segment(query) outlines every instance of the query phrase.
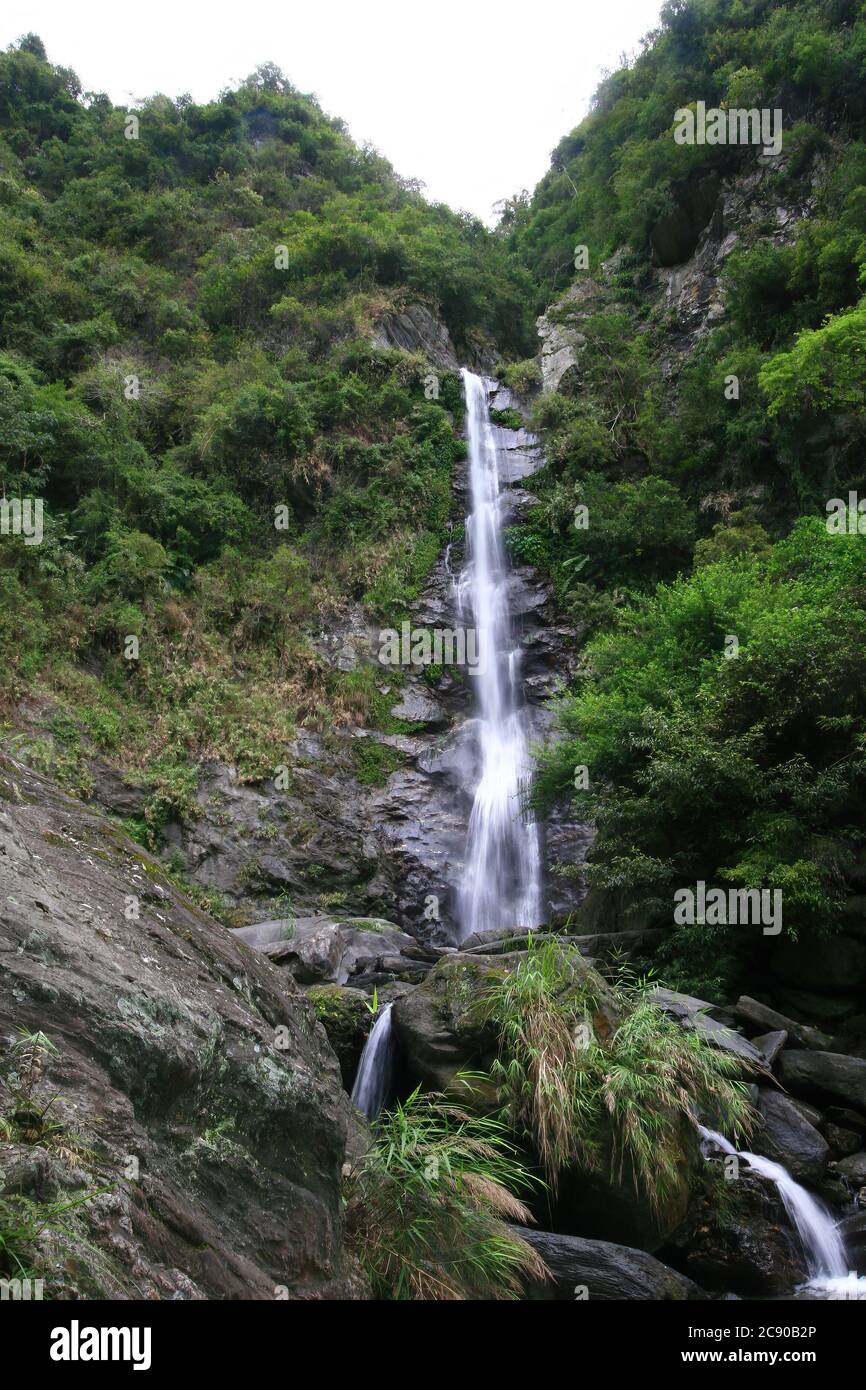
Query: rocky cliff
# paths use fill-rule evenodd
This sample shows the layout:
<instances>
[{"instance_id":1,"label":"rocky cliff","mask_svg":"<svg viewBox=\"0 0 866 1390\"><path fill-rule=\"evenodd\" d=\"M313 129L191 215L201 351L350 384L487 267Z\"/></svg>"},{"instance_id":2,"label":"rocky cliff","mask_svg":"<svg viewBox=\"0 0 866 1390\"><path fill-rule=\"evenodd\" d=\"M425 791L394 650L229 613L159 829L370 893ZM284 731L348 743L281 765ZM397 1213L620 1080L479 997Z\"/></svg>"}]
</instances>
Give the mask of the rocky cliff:
<instances>
[{"instance_id":1,"label":"rocky cliff","mask_svg":"<svg viewBox=\"0 0 866 1390\"><path fill-rule=\"evenodd\" d=\"M47 1298L333 1298L359 1291L343 1257L339 1193L350 1115L336 1060L311 1007L288 974L242 943L175 889L155 860L104 818L5 756L0 767L0 1031L7 1041L44 1033L48 1041L33 1079L6 1049L1 1097L3 1210L20 1211L34 1239L22 1255L35 1271L47 1270Z\"/></svg>"}]
</instances>

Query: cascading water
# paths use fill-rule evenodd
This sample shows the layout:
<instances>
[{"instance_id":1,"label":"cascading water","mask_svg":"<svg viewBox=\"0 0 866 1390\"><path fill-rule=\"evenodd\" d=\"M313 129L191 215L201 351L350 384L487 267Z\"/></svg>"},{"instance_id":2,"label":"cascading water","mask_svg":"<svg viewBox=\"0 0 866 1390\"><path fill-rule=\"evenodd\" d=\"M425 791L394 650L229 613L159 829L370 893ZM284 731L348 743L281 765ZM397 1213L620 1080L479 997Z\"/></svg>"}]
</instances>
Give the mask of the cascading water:
<instances>
[{"instance_id":1,"label":"cascading water","mask_svg":"<svg viewBox=\"0 0 866 1390\"><path fill-rule=\"evenodd\" d=\"M508 593L508 570L501 536L499 462L484 380L463 368L469 454L472 511L466 518L467 562L455 586L462 623L475 626L478 666L474 672L479 732L480 774L470 818L458 912L460 937L509 926L536 927L541 919L541 861L538 826L521 814L520 792L531 771L526 742L520 684L520 652L512 633Z\"/></svg>"},{"instance_id":2,"label":"cascading water","mask_svg":"<svg viewBox=\"0 0 866 1390\"><path fill-rule=\"evenodd\" d=\"M351 1095L352 1102L370 1119L375 1119L381 1109L390 1086L393 1054L393 1039L391 1017L392 1005L388 1004L380 1013L367 1039L360 1058L357 1073Z\"/></svg>"},{"instance_id":3,"label":"cascading water","mask_svg":"<svg viewBox=\"0 0 866 1390\"><path fill-rule=\"evenodd\" d=\"M782 1165L750 1152L738 1152L723 1135L699 1125L699 1133L704 1154L712 1147L742 1159L756 1172L776 1185L785 1208L799 1236L804 1252L810 1277L806 1289L814 1293L837 1298L866 1299L866 1282L848 1271L845 1247L829 1212L799 1184L791 1176Z\"/></svg>"}]
</instances>

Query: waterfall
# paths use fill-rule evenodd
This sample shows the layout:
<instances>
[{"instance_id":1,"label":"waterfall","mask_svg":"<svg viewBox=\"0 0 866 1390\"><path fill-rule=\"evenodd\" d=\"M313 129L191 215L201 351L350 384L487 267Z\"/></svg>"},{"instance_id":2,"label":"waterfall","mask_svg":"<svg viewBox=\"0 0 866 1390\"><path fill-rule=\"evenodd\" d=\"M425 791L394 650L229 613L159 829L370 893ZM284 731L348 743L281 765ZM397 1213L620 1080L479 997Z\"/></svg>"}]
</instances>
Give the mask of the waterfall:
<instances>
[{"instance_id":1,"label":"waterfall","mask_svg":"<svg viewBox=\"0 0 866 1390\"><path fill-rule=\"evenodd\" d=\"M375 1119L381 1108L390 1085L393 1050L391 1015L392 1005L388 1004L380 1013L364 1045L351 1095L352 1102L370 1119Z\"/></svg>"},{"instance_id":2,"label":"waterfall","mask_svg":"<svg viewBox=\"0 0 866 1390\"><path fill-rule=\"evenodd\" d=\"M508 590L509 574L501 535L499 462L484 380L463 368L462 373L466 405L472 511L466 518L467 562L456 584L461 622L474 625L479 663L473 675L479 728L480 771L469 824L458 910L460 939L474 932L514 926L532 928L541 922L541 858L537 824L521 814L520 793L531 771L526 742L520 680L520 652L512 633Z\"/></svg>"},{"instance_id":3,"label":"waterfall","mask_svg":"<svg viewBox=\"0 0 866 1390\"><path fill-rule=\"evenodd\" d=\"M836 1298L866 1299L866 1279L858 1280L856 1274L849 1273L844 1245L830 1213L799 1184L795 1181L782 1165L750 1152L738 1152L724 1136L698 1125L703 1153L712 1147L742 1159L756 1172L776 1185L786 1211L798 1233L804 1252L810 1277L806 1290Z\"/></svg>"}]
</instances>

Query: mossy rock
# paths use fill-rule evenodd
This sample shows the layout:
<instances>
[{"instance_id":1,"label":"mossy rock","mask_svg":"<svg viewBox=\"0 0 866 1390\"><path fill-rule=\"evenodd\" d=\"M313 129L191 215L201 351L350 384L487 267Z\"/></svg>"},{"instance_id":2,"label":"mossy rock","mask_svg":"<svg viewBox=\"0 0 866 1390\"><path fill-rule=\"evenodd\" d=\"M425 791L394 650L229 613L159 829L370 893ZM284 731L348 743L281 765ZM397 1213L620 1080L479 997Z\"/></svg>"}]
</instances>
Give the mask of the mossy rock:
<instances>
[{"instance_id":1,"label":"mossy rock","mask_svg":"<svg viewBox=\"0 0 866 1390\"><path fill-rule=\"evenodd\" d=\"M456 955L440 960L421 985L396 1002L393 1015L396 1034L402 1047L409 1083L441 1090L447 1089L458 1071L486 1069L496 1052L496 1031L482 1016L481 1003L488 989L505 972L505 960Z\"/></svg>"},{"instance_id":2,"label":"mossy rock","mask_svg":"<svg viewBox=\"0 0 866 1390\"><path fill-rule=\"evenodd\" d=\"M323 984L311 987L306 993L338 1059L344 1086L348 1091L353 1084L362 1050L373 1021L368 996L362 991L333 984Z\"/></svg>"}]
</instances>

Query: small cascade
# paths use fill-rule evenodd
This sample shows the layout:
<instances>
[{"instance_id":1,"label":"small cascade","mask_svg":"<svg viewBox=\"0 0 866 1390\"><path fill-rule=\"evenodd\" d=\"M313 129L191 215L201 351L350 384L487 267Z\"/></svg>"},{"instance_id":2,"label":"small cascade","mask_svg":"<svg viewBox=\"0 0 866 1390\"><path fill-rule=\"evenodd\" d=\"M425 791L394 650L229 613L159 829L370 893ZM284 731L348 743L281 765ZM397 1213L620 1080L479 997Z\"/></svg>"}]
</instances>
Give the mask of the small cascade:
<instances>
[{"instance_id":1,"label":"small cascade","mask_svg":"<svg viewBox=\"0 0 866 1390\"><path fill-rule=\"evenodd\" d=\"M702 1151L706 1157L713 1148L740 1158L759 1174L774 1183L802 1244L810 1277L804 1291L830 1298L866 1299L866 1279L859 1279L855 1273L849 1273L844 1245L831 1215L823 1205L794 1180L782 1165L760 1155L738 1150L720 1133L698 1126Z\"/></svg>"},{"instance_id":2,"label":"small cascade","mask_svg":"<svg viewBox=\"0 0 866 1390\"><path fill-rule=\"evenodd\" d=\"M391 1018L392 1005L388 1004L380 1013L364 1045L351 1095L351 1099L355 1106L370 1119L375 1119L381 1109L390 1086L393 1056L393 1036Z\"/></svg>"},{"instance_id":3,"label":"small cascade","mask_svg":"<svg viewBox=\"0 0 866 1390\"><path fill-rule=\"evenodd\" d=\"M473 676L477 707L481 764L469 826L459 910L461 940L472 933L510 926L534 928L542 919L541 858L538 825L521 814L520 795L531 771L524 726L525 712L521 696L519 649L513 636L509 606L509 572L502 539L498 453L488 406L487 387L483 379L465 369L462 373L465 393L472 508L466 520L468 561L455 586L462 619L475 627L480 663Z\"/></svg>"}]
</instances>

